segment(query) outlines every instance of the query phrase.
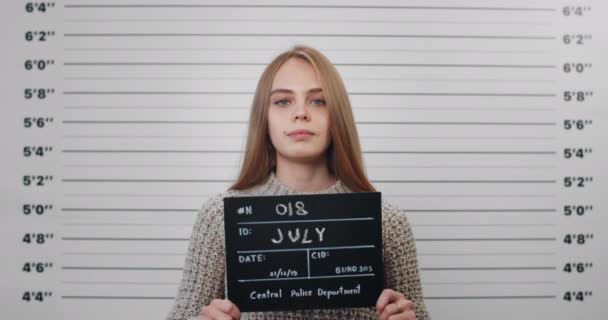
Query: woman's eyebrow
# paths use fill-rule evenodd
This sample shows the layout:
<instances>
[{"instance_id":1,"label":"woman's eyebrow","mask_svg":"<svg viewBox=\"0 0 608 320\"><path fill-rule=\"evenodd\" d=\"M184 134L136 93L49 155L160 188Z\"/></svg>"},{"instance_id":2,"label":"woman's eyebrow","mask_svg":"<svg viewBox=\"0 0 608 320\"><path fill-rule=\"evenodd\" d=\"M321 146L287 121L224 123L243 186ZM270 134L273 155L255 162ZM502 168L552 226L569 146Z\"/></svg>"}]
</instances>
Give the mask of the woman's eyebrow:
<instances>
[{"instance_id":1,"label":"woman's eyebrow","mask_svg":"<svg viewBox=\"0 0 608 320\"><path fill-rule=\"evenodd\" d=\"M276 93L284 93L293 94L294 92L293 90L281 88L278 88L271 91L270 95L272 95ZM313 89L309 89L307 93L313 93L322 92L322 88L311 88Z\"/></svg>"}]
</instances>

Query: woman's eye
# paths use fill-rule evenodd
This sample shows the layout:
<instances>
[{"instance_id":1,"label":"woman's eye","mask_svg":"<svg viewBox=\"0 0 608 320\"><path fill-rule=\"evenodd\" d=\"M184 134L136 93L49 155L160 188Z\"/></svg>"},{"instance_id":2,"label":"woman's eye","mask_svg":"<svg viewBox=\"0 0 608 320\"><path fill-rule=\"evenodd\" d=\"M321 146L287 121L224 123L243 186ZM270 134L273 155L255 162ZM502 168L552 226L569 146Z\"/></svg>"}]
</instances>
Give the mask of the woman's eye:
<instances>
[{"instance_id":1,"label":"woman's eye","mask_svg":"<svg viewBox=\"0 0 608 320\"><path fill-rule=\"evenodd\" d=\"M320 105L325 105L326 101L325 103L325 100L321 99L315 99L314 98L313 103Z\"/></svg>"},{"instance_id":2,"label":"woman's eye","mask_svg":"<svg viewBox=\"0 0 608 320\"><path fill-rule=\"evenodd\" d=\"M282 99L277 101L276 100L275 104L283 106L285 105L284 102L288 102L288 100L286 99Z\"/></svg>"}]
</instances>

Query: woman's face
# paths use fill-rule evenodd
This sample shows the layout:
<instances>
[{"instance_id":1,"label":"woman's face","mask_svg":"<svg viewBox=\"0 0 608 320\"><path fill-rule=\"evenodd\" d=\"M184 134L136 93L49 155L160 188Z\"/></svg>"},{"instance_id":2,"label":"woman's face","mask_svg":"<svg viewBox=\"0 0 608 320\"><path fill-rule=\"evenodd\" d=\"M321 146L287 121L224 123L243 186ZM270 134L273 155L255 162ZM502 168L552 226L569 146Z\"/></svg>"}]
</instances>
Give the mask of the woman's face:
<instances>
[{"instance_id":1,"label":"woman's face","mask_svg":"<svg viewBox=\"0 0 608 320\"><path fill-rule=\"evenodd\" d=\"M331 141L329 129L329 116L324 97L319 80L312 66L305 60L293 58L283 64L275 76L272 86L268 116L269 134L273 145L277 153L277 157L281 157L289 161L302 162L318 161L320 157L324 157L327 149Z\"/></svg>"}]
</instances>

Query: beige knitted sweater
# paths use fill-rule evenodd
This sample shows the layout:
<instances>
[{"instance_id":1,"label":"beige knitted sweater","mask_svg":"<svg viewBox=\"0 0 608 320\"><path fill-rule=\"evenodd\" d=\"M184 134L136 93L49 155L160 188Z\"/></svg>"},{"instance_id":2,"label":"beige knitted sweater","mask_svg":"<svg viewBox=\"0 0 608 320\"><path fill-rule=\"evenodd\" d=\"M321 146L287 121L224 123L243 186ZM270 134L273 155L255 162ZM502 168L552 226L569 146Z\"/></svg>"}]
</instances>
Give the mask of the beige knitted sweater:
<instances>
[{"instance_id":1,"label":"beige knitted sweater","mask_svg":"<svg viewBox=\"0 0 608 320\"><path fill-rule=\"evenodd\" d=\"M214 299L223 299L225 295L225 279L223 197L240 196L307 194L332 193L345 193L352 192L339 179L333 186L317 192L299 192L280 182L272 171L266 182L248 190L230 190L210 197L199 209L190 239L181 281L174 303L166 319L171 320L197 320L202 307L208 304ZM431 319L424 303L418 266L416 249L413 234L405 214L396 206L382 199L382 210L383 254L386 284L387 288L402 292L406 298L414 302L417 320ZM263 319L276 320L335 319L347 320L356 319L379 319L374 308L345 308L337 309L259 312L241 312L241 320L252 320Z\"/></svg>"}]
</instances>

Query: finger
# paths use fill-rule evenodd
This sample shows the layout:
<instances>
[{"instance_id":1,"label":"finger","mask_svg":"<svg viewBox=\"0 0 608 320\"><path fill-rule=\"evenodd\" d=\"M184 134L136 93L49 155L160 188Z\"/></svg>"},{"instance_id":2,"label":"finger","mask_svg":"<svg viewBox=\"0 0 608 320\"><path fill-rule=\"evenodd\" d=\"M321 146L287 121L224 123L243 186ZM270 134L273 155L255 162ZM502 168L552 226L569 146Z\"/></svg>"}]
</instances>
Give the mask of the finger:
<instances>
[{"instance_id":1,"label":"finger","mask_svg":"<svg viewBox=\"0 0 608 320\"><path fill-rule=\"evenodd\" d=\"M413 320L408 318L407 317L405 314L400 313L400 314L391 315L391 316L386 319L388 320Z\"/></svg>"},{"instance_id":2,"label":"finger","mask_svg":"<svg viewBox=\"0 0 608 320\"><path fill-rule=\"evenodd\" d=\"M204 307L201 311L202 319L207 320L232 320L231 316L218 309L214 306L210 304L210 305Z\"/></svg>"},{"instance_id":3,"label":"finger","mask_svg":"<svg viewBox=\"0 0 608 320\"><path fill-rule=\"evenodd\" d=\"M231 305L228 311L228 313L232 316L234 320L240 320L241 315L240 312L239 308L233 303L229 300L227 300Z\"/></svg>"},{"instance_id":4,"label":"finger","mask_svg":"<svg viewBox=\"0 0 608 320\"><path fill-rule=\"evenodd\" d=\"M414 302L413 304L412 300L409 300L404 297L405 298L400 298L400 299L394 302L399 310L397 313L409 310L414 310Z\"/></svg>"},{"instance_id":5,"label":"finger","mask_svg":"<svg viewBox=\"0 0 608 320\"><path fill-rule=\"evenodd\" d=\"M389 316L387 320L416 320L415 313L412 311L406 311L406 312L393 315Z\"/></svg>"},{"instance_id":6,"label":"finger","mask_svg":"<svg viewBox=\"0 0 608 320\"><path fill-rule=\"evenodd\" d=\"M388 303L390 304L386 305L383 311L380 316L382 320L386 320L387 319L392 315L399 314L400 312L398 305L395 303Z\"/></svg>"},{"instance_id":7,"label":"finger","mask_svg":"<svg viewBox=\"0 0 608 320\"><path fill-rule=\"evenodd\" d=\"M217 299L212 302L212 305L215 301L215 306L220 310L229 315L234 319L240 319L240 311L236 305L229 300L227 299Z\"/></svg>"},{"instance_id":8,"label":"finger","mask_svg":"<svg viewBox=\"0 0 608 320\"><path fill-rule=\"evenodd\" d=\"M414 310L414 304L412 301L405 298L401 298L403 299L400 299L396 302L398 307L401 312L409 310Z\"/></svg>"},{"instance_id":9,"label":"finger","mask_svg":"<svg viewBox=\"0 0 608 320\"><path fill-rule=\"evenodd\" d=\"M390 303L396 300L396 292L390 289L384 289L381 294L377 301L376 307L377 309L377 313L380 314L383 312L385 307Z\"/></svg>"},{"instance_id":10,"label":"finger","mask_svg":"<svg viewBox=\"0 0 608 320\"><path fill-rule=\"evenodd\" d=\"M387 305L381 315L382 320L383 319L387 319L392 315L399 314L403 313L407 311L413 311L413 303L412 301L402 297L399 295L400 298L396 301Z\"/></svg>"}]
</instances>

